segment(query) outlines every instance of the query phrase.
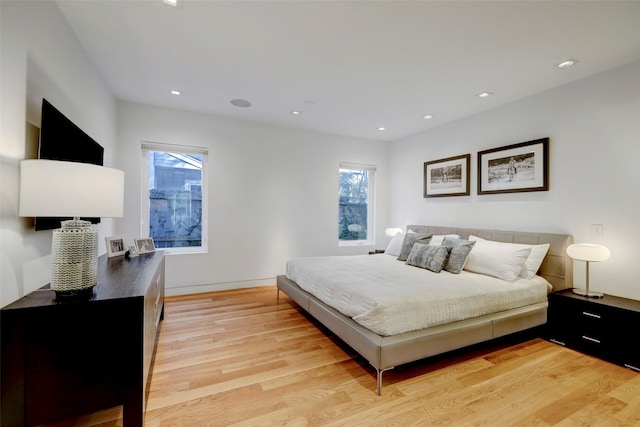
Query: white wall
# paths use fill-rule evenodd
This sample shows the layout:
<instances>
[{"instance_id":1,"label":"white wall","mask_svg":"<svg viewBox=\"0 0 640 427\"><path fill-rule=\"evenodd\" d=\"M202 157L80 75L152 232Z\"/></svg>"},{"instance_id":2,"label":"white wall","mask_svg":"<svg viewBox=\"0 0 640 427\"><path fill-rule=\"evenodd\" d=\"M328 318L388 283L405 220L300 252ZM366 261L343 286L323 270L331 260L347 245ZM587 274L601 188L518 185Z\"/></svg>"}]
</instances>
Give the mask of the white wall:
<instances>
[{"instance_id":1,"label":"white wall","mask_svg":"<svg viewBox=\"0 0 640 427\"><path fill-rule=\"evenodd\" d=\"M115 101L63 17L55 2L17 2L1 1L0 6L1 79L0 142L1 194L0 215L0 307L50 282L51 231L33 231L33 220L29 218L18 218L19 161L28 158L36 158L41 104L41 98L46 98L105 148L105 165L113 166L115 152ZM104 220L99 228L101 242L104 236L114 234L114 220ZM105 253L105 246L100 244L100 251Z\"/></svg>"},{"instance_id":2,"label":"white wall","mask_svg":"<svg viewBox=\"0 0 640 427\"><path fill-rule=\"evenodd\" d=\"M388 143L378 142L274 126L202 114L160 108L125 102L117 102L118 164L124 169L127 177L125 212L120 228L129 245L140 234L141 194L140 184L141 141L209 147L209 251L205 254L172 255L167 258L166 282L168 295L274 283L274 276L284 273L286 261L295 256L330 255L364 253L373 247L338 248L338 166L340 161L377 165L377 246L385 247L389 239L384 234L387 222Z\"/></svg>"},{"instance_id":3,"label":"white wall","mask_svg":"<svg viewBox=\"0 0 640 427\"><path fill-rule=\"evenodd\" d=\"M612 256L608 261L591 265L591 287L615 295L640 299L640 287L636 272L640 229L640 63L636 63L567 85L461 120L392 143L390 149L390 184L391 204L390 223L401 227L411 223L514 230L555 232L572 234L576 242L599 242L610 248ZM477 196L477 151L536 139L550 137L550 187L548 192L519 193ZM423 162L471 152L471 196L423 199ZM584 263L577 260L574 264L576 286L584 286ZM591 224L604 224L604 237L596 240L591 234Z\"/></svg>"}]
</instances>

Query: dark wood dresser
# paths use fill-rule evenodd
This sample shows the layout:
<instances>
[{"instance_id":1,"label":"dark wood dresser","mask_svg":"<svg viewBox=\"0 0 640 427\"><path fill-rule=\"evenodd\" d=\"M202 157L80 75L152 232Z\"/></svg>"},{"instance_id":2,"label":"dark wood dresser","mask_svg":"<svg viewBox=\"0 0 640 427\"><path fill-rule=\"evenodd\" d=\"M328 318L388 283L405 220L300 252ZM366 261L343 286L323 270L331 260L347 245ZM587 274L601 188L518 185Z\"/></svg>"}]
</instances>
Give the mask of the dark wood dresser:
<instances>
[{"instance_id":1,"label":"dark wood dresser","mask_svg":"<svg viewBox=\"0 0 640 427\"><path fill-rule=\"evenodd\" d=\"M547 337L551 341L626 367L640 373L640 350L636 344L636 331L640 323L640 301L608 295L601 298L590 298L574 294L568 289L549 294L549 304L547 330Z\"/></svg>"},{"instance_id":2,"label":"dark wood dresser","mask_svg":"<svg viewBox=\"0 0 640 427\"><path fill-rule=\"evenodd\" d=\"M146 396L160 322L164 314L164 278L165 264L163 252L154 252L127 260L122 256L110 258L101 255L98 266L98 283L89 297L56 301L55 293L46 286L0 309L1 341L1 425L5 427L38 425L90 413L102 409L123 405L123 419L125 427L143 426Z\"/></svg>"}]
</instances>

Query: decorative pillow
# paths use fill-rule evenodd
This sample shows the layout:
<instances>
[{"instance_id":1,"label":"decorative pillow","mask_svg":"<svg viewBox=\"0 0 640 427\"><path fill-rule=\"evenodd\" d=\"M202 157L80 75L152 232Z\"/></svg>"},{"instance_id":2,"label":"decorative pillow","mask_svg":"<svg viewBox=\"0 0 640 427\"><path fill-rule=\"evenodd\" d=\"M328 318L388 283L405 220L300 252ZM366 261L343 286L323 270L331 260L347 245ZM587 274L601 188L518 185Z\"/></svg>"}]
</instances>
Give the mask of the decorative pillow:
<instances>
[{"instance_id":1,"label":"decorative pillow","mask_svg":"<svg viewBox=\"0 0 640 427\"><path fill-rule=\"evenodd\" d=\"M484 240L476 240L474 249L470 254L464 269L469 271L496 277L506 281L514 281L520 274L524 264L531 252L531 248L517 248L510 245L497 245L494 243L501 243Z\"/></svg>"},{"instance_id":2,"label":"decorative pillow","mask_svg":"<svg viewBox=\"0 0 640 427\"><path fill-rule=\"evenodd\" d=\"M388 245L385 251L385 254L392 255L397 257L400 253L402 246L404 238L404 234L400 233L397 233L391 240Z\"/></svg>"},{"instance_id":3,"label":"decorative pillow","mask_svg":"<svg viewBox=\"0 0 640 427\"><path fill-rule=\"evenodd\" d=\"M456 234L448 234L446 235L433 235L429 244L435 246L441 246L442 242L445 237L456 238L460 238L460 236Z\"/></svg>"},{"instance_id":4,"label":"decorative pillow","mask_svg":"<svg viewBox=\"0 0 640 427\"><path fill-rule=\"evenodd\" d=\"M447 271L454 274L458 274L462 271L475 244L476 243L471 241L457 238L447 237L445 236L441 246L450 248L450 253L449 258L444 268Z\"/></svg>"},{"instance_id":5,"label":"decorative pillow","mask_svg":"<svg viewBox=\"0 0 640 427\"><path fill-rule=\"evenodd\" d=\"M419 243L415 243L412 248L406 260L406 264L426 269L436 273L440 273L447 261L449 254L449 248L441 246L432 246L428 244Z\"/></svg>"},{"instance_id":6,"label":"decorative pillow","mask_svg":"<svg viewBox=\"0 0 640 427\"><path fill-rule=\"evenodd\" d=\"M425 244L428 244L431 237L430 235L422 234L407 233L404 238L401 250L399 255L397 259L401 261L406 261L409 254L415 243L417 242Z\"/></svg>"},{"instance_id":7,"label":"decorative pillow","mask_svg":"<svg viewBox=\"0 0 640 427\"><path fill-rule=\"evenodd\" d=\"M548 251L550 244L531 245L523 244L498 242L486 240L476 236L470 235L468 240L475 241L483 241L499 245L509 245L514 248L520 249L525 248L531 248L531 252L523 266L519 276L526 279L531 279L535 276L541 265Z\"/></svg>"}]
</instances>

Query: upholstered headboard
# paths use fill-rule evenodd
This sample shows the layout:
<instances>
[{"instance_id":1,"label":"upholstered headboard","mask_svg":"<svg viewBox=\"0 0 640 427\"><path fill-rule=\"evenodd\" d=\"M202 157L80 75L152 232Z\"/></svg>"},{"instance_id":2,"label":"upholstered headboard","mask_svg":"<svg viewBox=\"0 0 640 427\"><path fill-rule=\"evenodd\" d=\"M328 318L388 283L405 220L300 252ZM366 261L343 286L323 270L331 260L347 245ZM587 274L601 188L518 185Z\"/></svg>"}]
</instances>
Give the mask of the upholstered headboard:
<instances>
[{"instance_id":1,"label":"upholstered headboard","mask_svg":"<svg viewBox=\"0 0 640 427\"><path fill-rule=\"evenodd\" d=\"M550 248L537 274L546 279L553 287L555 291L573 287L573 261L566 253L566 248L574 242L571 235L544 233L493 230L421 225L408 225L406 229L423 234L456 234L465 239L471 234L489 240L511 243L530 244L539 244L550 243Z\"/></svg>"}]
</instances>

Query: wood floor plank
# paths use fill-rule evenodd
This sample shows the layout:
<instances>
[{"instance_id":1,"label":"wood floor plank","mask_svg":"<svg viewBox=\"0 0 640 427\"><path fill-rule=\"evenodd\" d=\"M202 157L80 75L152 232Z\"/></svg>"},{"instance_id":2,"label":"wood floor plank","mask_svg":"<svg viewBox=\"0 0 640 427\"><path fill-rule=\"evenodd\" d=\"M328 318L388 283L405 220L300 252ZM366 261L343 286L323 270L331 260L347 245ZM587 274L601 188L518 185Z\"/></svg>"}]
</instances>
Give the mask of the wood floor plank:
<instances>
[{"instance_id":1,"label":"wood floor plank","mask_svg":"<svg viewBox=\"0 0 640 427\"><path fill-rule=\"evenodd\" d=\"M385 373L383 395L377 397L375 370L351 349L306 314L284 294L277 304L275 287L268 286L186 296L167 297L150 388L145 423L146 427L188 426L386 426L585 426L640 426L640 376L634 372L537 338L494 342L407 364ZM122 426L122 408L113 408L49 426Z\"/></svg>"}]
</instances>

